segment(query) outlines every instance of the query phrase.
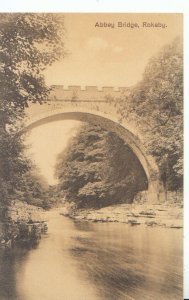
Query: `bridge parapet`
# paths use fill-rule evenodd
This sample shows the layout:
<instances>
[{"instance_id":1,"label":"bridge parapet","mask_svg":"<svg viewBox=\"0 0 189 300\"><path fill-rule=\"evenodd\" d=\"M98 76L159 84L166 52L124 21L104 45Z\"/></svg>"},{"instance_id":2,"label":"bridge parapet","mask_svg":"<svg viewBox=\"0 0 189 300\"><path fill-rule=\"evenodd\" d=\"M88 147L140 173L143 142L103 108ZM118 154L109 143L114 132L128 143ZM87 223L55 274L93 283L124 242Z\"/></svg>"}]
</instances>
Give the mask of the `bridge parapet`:
<instances>
[{"instance_id":1,"label":"bridge parapet","mask_svg":"<svg viewBox=\"0 0 189 300\"><path fill-rule=\"evenodd\" d=\"M96 86L87 86L83 88L80 86L68 86L67 88L63 86L59 85L54 85L53 87L52 85L52 90L49 97L49 101L86 101L84 102L92 101L105 102L107 97L120 97L123 92L126 93L129 91L129 88L123 87L116 88L112 87L105 87L99 88Z\"/></svg>"}]
</instances>

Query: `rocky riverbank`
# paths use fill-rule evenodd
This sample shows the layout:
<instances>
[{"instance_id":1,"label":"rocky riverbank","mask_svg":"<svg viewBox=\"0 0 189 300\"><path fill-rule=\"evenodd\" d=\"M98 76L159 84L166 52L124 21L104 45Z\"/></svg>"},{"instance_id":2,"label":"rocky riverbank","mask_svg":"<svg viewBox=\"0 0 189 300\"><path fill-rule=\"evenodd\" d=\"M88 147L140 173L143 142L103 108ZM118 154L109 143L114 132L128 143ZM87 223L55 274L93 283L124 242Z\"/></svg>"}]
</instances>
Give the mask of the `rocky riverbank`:
<instances>
[{"instance_id":1,"label":"rocky riverbank","mask_svg":"<svg viewBox=\"0 0 189 300\"><path fill-rule=\"evenodd\" d=\"M35 243L41 238L41 234L46 232L48 229L47 224L45 218L45 211L41 208L16 200L14 200L11 204L7 210L4 218L0 223L0 247L11 247L16 244L24 244L29 245Z\"/></svg>"},{"instance_id":2,"label":"rocky riverbank","mask_svg":"<svg viewBox=\"0 0 189 300\"><path fill-rule=\"evenodd\" d=\"M133 225L158 226L170 228L183 228L183 209L182 204L170 203L153 204L153 205L142 203L136 203L132 204L125 204L115 205L94 210L95 209L75 210L71 209L67 207L63 208L61 214L67 216L76 220L80 220L96 222L119 222L128 224Z\"/></svg>"}]
</instances>

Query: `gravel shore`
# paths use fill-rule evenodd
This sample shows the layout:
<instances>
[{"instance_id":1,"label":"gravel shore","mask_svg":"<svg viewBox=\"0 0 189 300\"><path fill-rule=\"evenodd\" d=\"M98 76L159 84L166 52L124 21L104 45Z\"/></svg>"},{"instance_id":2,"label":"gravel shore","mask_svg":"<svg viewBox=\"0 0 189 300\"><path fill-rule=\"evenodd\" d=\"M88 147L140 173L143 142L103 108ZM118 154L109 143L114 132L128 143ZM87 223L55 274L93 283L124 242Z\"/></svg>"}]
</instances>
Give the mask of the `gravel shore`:
<instances>
[{"instance_id":1,"label":"gravel shore","mask_svg":"<svg viewBox=\"0 0 189 300\"><path fill-rule=\"evenodd\" d=\"M67 207L63 208L61 214L67 216L76 220L82 220L96 222L119 222L134 225L156 226L160 226L170 228L183 228L183 208L181 204L177 204L154 204L153 205L147 204L124 204L116 205L105 207L100 209L70 210Z\"/></svg>"}]
</instances>

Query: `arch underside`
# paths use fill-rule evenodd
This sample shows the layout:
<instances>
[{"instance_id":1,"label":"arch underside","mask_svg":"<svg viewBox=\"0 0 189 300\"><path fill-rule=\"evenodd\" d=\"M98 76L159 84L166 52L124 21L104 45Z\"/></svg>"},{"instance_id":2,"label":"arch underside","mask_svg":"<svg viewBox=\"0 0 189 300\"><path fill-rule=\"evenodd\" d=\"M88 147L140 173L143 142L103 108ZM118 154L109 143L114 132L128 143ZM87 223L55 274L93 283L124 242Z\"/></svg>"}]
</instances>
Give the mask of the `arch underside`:
<instances>
[{"instance_id":1,"label":"arch underside","mask_svg":"<svg viewBox=\"0 0 189 300\"><path fill-rule=\"evenodd\" d=\"M146 154L144 148L140 143L139 139L130 131L122 125L114 120L110 119L108 115L107 116L103 116L92 113L80 112L57 112L46 116L44 115L38 116L38 118L30 119L26 125L23 131L27 131L46 123L62 120L74 120L91 123L95 125L100 125L104 129L109 131L114 132L121 138L125 141L125 142L132 150L139 160L143 168L148 180L148 185L149 199L150 202L155 202L158 198L161 191L162 187L161 183L157 175L158 173L158 168L154 160Z\"/></svg>"}]
</instances>

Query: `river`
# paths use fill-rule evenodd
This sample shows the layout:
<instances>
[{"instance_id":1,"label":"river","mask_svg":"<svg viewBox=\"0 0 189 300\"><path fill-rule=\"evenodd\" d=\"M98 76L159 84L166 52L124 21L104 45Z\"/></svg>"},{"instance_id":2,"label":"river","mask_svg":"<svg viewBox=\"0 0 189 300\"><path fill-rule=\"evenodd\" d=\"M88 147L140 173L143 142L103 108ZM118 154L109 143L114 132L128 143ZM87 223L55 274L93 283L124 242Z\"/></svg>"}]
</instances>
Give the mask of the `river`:
<instances>
[{"instance_id":1,"label":"river","mask_svg":"<svg viewBox=\"0 0 189 300\"><path fill-rule=\"evenodd\" d=\"M136 299L151 300L179 300L183 299L182 292L182 231L178 229L169 229L157 227L132 226L119 223L92 223L75 221L59 215L58 211L47 212L49 220L49 230L47 235L43 236L38 245L31 250L21 249L1 251L0 260L0 300L124 300Z\"/></svg>"}]
</instances>

